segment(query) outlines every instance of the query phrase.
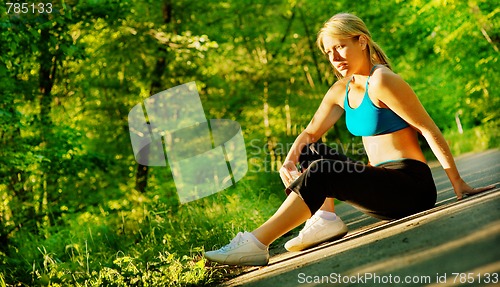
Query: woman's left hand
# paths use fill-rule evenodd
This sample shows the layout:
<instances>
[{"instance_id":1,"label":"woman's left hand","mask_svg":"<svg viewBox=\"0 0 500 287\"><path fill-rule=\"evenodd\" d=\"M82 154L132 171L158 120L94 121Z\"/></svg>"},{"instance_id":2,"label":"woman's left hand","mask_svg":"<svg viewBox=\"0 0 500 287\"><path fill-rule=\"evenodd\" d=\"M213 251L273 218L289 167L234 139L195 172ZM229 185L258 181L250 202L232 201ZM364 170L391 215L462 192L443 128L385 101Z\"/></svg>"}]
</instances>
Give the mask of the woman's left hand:
<instances>
[{"instance_id":1,"label":"woman's left hand","mask_svg":"<svg viewBox=\"0 0 500 287\"><path fill-rule=\"evenodd\" d=\"M462 200L464 196L468 196L483 192L491 189L495 188L497 184L494 184L482 187L477 188L473 188L466 183L463 179L460 179L457 183L452 186L454 186L454 190L458 200Z\"/></svg>"}]
</instances>

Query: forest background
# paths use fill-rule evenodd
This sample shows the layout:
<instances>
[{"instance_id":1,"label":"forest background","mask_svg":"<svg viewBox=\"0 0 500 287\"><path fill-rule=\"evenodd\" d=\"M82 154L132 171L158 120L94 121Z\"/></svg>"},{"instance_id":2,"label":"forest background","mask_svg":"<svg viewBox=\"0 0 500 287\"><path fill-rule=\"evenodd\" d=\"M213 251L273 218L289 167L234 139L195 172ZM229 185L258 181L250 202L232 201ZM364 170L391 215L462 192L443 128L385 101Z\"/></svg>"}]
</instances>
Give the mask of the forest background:
<instances>
[{"instance_id":1,"label":"forest background","mask_svg":"<svg viewBox=\"0 0 500 287\"><path fill-rule=\"evenodd\" d=\"M500 4L497 0L320 1L278 0L232 1L140 0L54 0L45 2L45 13L39 13L39 7L0 4L0 286L195 286L216 284L231 275L234 270L216 267L202 259L201 252L223 245L239 231L253 229L274 212L285 197L277 171L290 144L307 124L328 88L336 80L331 66L315 46L316 34L323 22L338 12L351 12L361 17L371 30L373 39L381 45L391 59L395 70L412 86L429 113L443 132L455 155L498 147L499 84ZM241 124L247 148L249 171L236 185L209 197L180 205L169 168L145 167L135 162L128 132L127 114L132 107L157 92L195 80L208 119L231 119ZM342 119L321 141L338 147L357 159L365 160L360 139L351 137ZM425 143L421 141L429 160L434 160Z\"/></svg>"}]
</instances>

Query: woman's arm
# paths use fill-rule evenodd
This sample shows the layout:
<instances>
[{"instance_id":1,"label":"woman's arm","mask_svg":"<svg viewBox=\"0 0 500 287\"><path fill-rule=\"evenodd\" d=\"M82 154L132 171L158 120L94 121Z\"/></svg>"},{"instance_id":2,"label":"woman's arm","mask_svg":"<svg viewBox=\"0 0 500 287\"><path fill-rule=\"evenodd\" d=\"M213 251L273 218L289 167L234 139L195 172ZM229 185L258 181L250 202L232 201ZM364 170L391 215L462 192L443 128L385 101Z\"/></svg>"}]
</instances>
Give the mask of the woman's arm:
<instances>
[{"instance_id":1,"label":"woman's arm","mask_svg":"<svg viewBox=\"0 0 500 287\"><path fill-rule=\"evenodd\" d=\"M295 140L284 161L283 165L280 169L280 175L285 186L288 186L294 179L293 173L297 172L296 165L299 159L300 154L303 148L308 144L316 142L324 133L334 125L342 115L344 111L342 107L339 105L342 92L345 89L339 81L330 88L323 99L318 109L310 122L304 131L301 132Z\"/></svg>"},{"instance_id":2,"label":"woman's arm","mask_svg":"<svg viewBox=\"0 0 500 287\"><path fill-rule=\"evenodd\" d=\"M372 77L373 81L370 81L371 93L419 132L425 138L436 157L444 169L454 189L456 195L458 199L462 199L463 195L477 193L494 187L494 185L475 189L472 188L464 182L459 173L449 147L444 137L439 129L422 105L414 92L411 88L401 77L389 70L380 70L378 77Z\"/></svg>"}]
</instances>

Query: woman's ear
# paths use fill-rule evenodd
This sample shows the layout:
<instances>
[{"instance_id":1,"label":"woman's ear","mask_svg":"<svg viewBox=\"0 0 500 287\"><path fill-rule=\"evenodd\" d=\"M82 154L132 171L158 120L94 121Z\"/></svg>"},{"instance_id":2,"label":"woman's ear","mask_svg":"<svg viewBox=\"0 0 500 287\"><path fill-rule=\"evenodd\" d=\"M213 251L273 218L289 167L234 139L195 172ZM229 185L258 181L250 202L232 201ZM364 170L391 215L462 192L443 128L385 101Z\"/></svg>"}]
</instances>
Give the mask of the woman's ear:
<instances>
[{"instance_id":1,"label":"woman's ear","mask_svg":"<svg viewBox=\"0 0 500 287\"><path fill-rule=\"evenodd\" d=\"M364 49L365 51L368 41L367 37L364 35L360 35L359 38L359 42L363 51Z\"/></svg>"}]
</instances>

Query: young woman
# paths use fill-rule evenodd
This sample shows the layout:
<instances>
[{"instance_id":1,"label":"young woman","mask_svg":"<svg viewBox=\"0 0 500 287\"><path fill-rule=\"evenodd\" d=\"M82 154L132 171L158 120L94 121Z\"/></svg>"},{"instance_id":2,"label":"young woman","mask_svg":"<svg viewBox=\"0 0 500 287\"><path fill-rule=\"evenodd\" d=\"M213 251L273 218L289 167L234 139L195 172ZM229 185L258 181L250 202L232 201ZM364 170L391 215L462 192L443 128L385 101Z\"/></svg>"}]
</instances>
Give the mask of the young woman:
<instances>
[{"instance_id":1,"label":"young woman","mask_svg":"<svg viewBox=\"0 0 500 287\"><path fill-rule=\"evenodd\" d=\"M397 219L432 208L436 200L436 190L433 179L417 140L417 133L422 134L448 175L458 199L466 195L474 194L494 187L472 188L464 182L458 172L449 148L439 129L427 113L410 87L403 79L392 71L385 54L373 40L363 21L352 14L340 13L328 20L318 34L317 44L322 52L327 55L339 79L328 91L309 125L295 140L280 171L280 175L287 189L288 197L272 217L253 232L241 232L227 245L218 250L205 252L205 257L212 261L232 265L267 265L269 257L268 247L275 239L308 220L300 235L286 243L287 250L301 250L330 239L344 236L347 232L346 226L334 213L333 198L344 201L372 216L382 219ZM352 160L325 145L314 143L342 117L345 110L347 129L354 135L361 136L369 161L366 165ZM296 168L298 163L304 171L300 173Z\"/></svg>"}]
</instances>

